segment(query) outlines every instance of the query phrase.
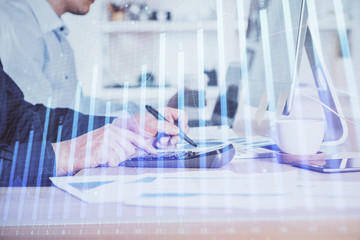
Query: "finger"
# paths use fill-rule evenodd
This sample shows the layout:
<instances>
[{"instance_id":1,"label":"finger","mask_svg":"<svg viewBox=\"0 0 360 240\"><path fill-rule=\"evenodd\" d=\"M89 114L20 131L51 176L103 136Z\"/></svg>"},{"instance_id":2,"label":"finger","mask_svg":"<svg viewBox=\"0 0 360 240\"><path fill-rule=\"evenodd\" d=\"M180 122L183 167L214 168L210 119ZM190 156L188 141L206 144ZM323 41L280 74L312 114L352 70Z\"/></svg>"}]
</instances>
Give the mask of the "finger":
<instances>
[{"instance_id":1,"label":"finger","mask_svg":"<svg viewBox=\"0 0 360 240\"><path fill-rule=\"evenodd\" d=\"M169 135L175 135L179 134L180 130L177 126L173 124L168 122L164 122L164 124L159 126L159 128L161 127L162 129L158 129L158 131Z\"/></svg>"},{"instance_id":2,"label":"finger","mask_svg":"<svg viewBox=\"0 0 360 240\"><path fill-rule=\"evenodd\" d=\"M131 143L127 137L131 132L127 130L121 129L115 127L111 133L112 141L114 143L121 147L125 150L125 154L126 154L125 160L133 156L134 155L136 150L134 145Z\"/></svg>"},{"instance_id":3,"label":"finger","mask_svg":"<svg viewBox=\"0 0 360 240\"><path fill-rule=\"evenodd\" d=\"M156 142L156 147L159 149L165 149L169 147L169 142L168 142L164 144L159 143L161 142Z\"/></svg>"},{"instance_id":4,"label":"finger","mask_svg":"<svg viewBox=\"0 0 360 240\"><path fill-rule=\"evenodd\" d=\"M159 139L159 143L162 145L167 145L169 143L170 137L162 137Z\"/></svg>"},{"instance_id":5,"label":"finger","mask_svg":"<svg viewBox=\"0 0 360 240\"><path fill-rule=\"evenodd\" d=\"M97 165L102 165L106 164L109 157L108 154L109 156L109 150L108 146L106 146L102 145L98 155L97 156L96 161Z\"/></svg>"},{"instance_id":6,"label":"finger","mask_svg":"<svg viewBox=\"0 0 360 240\"><path fill-rule=\"evenodd\" d=\"M159 149L163 149L167 147L167 145L162 145L160 142L156 142L156 147Z\"/></svg>"},{"instance_id":7,"label":"finger","mask_svg":"<svg viewBox=\"0 0 360 240\"><path fill-rule=\"evenodd\" d=\"M170 145L169 143L165 145L163 145L158 142L156 142L156 147L160 149L175 149L175 145Z\"/></svg>"},{"instance_id":8,"label":"finger","mask_svg":"<svg viewBox=\"0 0 360 240\"><path fill-rule=\"evenodd\" d=\"M170 139L170 143L171 145L175 145L181 141L182 140L179 136L175 136Z\"/></svg>"},{"instance_id":9,"label":"finger","mask_svg":"<svg viewBox=\"0 0 360 240\"><path fill-rule=\"evenodd\" d=\"M107 164L105 165L110 166L109 162L110 163L113 163L117 161L116 158L117 158L117 154L114 152L110 146L107 146L107 147L103 149L103 154L100 156L98 156L97 163L98 165L102 165Z\"/></svg>"},{"instance_id":10,"label":"finger","mask_svg":"<svg viewBox=\"0 0 360 240\"><path fill-rule=\"evenodd\" d=\"M169 119L173 119L177 121L181 129L183 130L188 123L188 114L182 110L170 108L166 108L166 115L168 118Z\"/></svg>"},{"instance_id":11,"label":"finger","mask_svg":"<svg viewBox=\"0 0 360 240\"><path fill-rule=\"evenodd\" d=\"M115 148L110 148L111 158L109 158L107 164L111 167L117 167L120 163L121 162L126 160L126 155L125 150L121 147L119 146Z\"/></svg>"},{"instance_id":12,"label":"finger","mask_svg":"<svg viewBox=\"0 0 360 240\"><path fill-rule=\"evenodd\" d=\"M140 135L128 130L124 129L116 128L114 130L118 136L125 137L126 137L127 141L128 141L132 144L146 151L146 152L156 154L157 152L157 150L150 144L154 141L151 141L151 143L145 139ZM128 144L127 147L128 145L130 149L130 147Z\"/></svg>"},{"instance_id":13,"label":"finger","mask_svg":"<svg viewBox=\"0 0 360 240\"><path fill-rule=\"evenodd\" d=\"M107 163L108 153L109 149L108 148L108 144L109 136L105 134L104 133L109 126L110 125L105 125L105 126L101 128L94 131L93 132L93 137L91 141L91 150L90 163L86 163L89 164L91 168L92 167L96 167L100 165L103 165ZM87 146L85 146L87 150Z\"/></svg>"},{"instance_id":14,"label":"finger","mask_svg":"<svg viewBox=\"0 0 360 240\"><path fill-rule=\"evenodd\" d=\"M149 153L156 154L157 152L157 150L147 141L142 136L137 134L130 131L125 130L123 131L127 131L127 137L131 143L140 148L144 150Z\"/></svg>"},{"instance_id":15,"label":"finger","mask_svg":"<svg viewBox=\"0 0 360 240\"><path fill-rule=\"evenodd\" d=\"M109 160L108 165L113 166L118 165L120 162L125 160L134 153L134 146L127 140L126 136L127 135L123 133L123 130L117 127L112 126L109 133L108 142L108 146L109 152L116 154Z\"/></svg>"},{"instance_id":16,"label":"finger","mask_svg":"<svg viewBox=\"0 0 360 240\"><path fill-rule=\"evenodd\" d=\"M91 149L91 153L89 157L88 155L89 158L85 157L85 161L84 168L93 168L103 164L106 164L106 160L104 163L103 160L102 154L104 151L102 144L100 147L94 147ZM76 158L79 159L79 157L77 154ZM86 153L85 156L87 155Z\"/></svg>"},{"instance_id":17,"label":"finger","mask_svg":"<svg viewBox=\"0 0 360 240\"><path fill-rule=\"evenodd\" d=\"M117 138L117 142L126 152L126 159L130 158L131 157L135 154L136 150L134 145L125 137L120 138L122 139Z\"/></svg>"},{"instance_id":18,"label":"finger","mask_svg":"<svg viewBox=\"0 0 360 240\"><path fill-rule=\"evenodd\" d=\"M147 144L154 146L155 146L155 142L157 142L158 138L147 138L144 140L148 143Z\"/></svg>"},{"instance_id":19,"label":"finger","mask_svg":"<svg viewBox=\"0 0 360 240\"><path fill-rule=\"evenodd\" d=\"M177 111L175 110L177 109L171 108L166 107L164 110L163 116L172 124L174 124L176 119L178 118L174 118L171 112L173 111Z\"/></svg>"}]
</instances>

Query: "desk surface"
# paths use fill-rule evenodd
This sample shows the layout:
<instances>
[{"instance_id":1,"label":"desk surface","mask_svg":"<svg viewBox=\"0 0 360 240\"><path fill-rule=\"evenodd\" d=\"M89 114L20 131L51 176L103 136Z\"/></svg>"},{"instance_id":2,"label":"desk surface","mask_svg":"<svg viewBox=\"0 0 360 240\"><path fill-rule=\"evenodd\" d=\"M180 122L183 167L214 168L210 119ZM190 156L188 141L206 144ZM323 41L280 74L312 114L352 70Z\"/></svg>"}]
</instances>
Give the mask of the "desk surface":
<instances>
[{"instance_id":1,"label":"desk surface","mask_svg":"<svg viewBox=\"0 0 360 240\"><path fill-rule=\"evenodd\" d=\"M125 235L132 235L131 239L138 239L165 238L163 239L174 238L216 236L220 238L230 238L237 239L241 236L256 239L263 239L272 236L268 239L287 239L291 237L319 239L321 237L328 239L360 239L360 204L356 207L311 208L304 206L284 211L280 211L276 209L251 211L246 209L217 209L211 208L207 209L185 208L180 211L176 208L146 207L124 205L120 203L104 204L88 204L54 187L43 187L41 188L0 188L0 223L0 238L18 238L22 236L28 240L31 236L38 239L40 235L50 238L59 237L72 237L76 238L92 236L96 238ZM278 163L273 159L247 159L245 160L235 160L223 168L240 173L259 172L273 172L294 170L298 171L298 180L324 181L351 182L360 182L360 173L324 174L309 171ZM154 169L120 168L87 169L87 174L95 175L102 171L109 175L124 174L134 174L157 171ZM184 171L177 169L167 169L166 172L177 171ZM334 196L340 200L342 196L334 192Z\"/></svg>"}]
</instances>

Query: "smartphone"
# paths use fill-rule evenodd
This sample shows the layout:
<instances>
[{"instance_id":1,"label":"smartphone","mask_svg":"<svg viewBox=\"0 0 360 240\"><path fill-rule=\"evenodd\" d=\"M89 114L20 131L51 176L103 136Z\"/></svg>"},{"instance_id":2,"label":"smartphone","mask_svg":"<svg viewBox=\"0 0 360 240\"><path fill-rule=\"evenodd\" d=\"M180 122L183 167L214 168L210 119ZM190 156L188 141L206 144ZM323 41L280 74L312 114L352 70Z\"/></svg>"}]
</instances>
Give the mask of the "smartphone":
<instances>
[{"instance_id":1,"label":"smartphone","mask_svg":"<svg viewBox=\"0 0 360 240\"><path fill-rule=\"evenodd\" d=\"M292 164L293 166L315 171L319 172L328 173L350 172L353 172L360 171L360 158L345 158L341 159L325 159L326 163L322 165L313 164L297 162L293 162Z\"/></svg>"}]
</instances>

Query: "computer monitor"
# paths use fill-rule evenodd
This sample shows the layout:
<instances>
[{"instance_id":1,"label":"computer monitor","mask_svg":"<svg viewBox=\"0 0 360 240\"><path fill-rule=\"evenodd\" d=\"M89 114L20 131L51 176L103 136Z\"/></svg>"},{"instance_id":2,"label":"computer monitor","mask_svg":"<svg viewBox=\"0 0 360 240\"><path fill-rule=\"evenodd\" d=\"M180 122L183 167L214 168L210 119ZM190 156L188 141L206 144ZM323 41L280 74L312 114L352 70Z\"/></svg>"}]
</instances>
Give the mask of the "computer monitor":
<instances>
[{"instance_id":1,"label":"computer monitor","mask_svg":"<svg viewBox=\"0 0 360 240\"><path fill-rule=\"evenodd\" d=\"M274 112L278 103L278 99L281 94L290 92L292 84L292 74L295 58L295 54L296 42L302 26L299 24L302 12L302 1L268 0L252 0L250 4L250 9L246 34L246 43L239 44L246 44L246 52L247 66L238 62L231 63L227 69L226 80L227 89L238 87L239 91L246 87L246 93L248 97L246 103L254 107L258 107L264 95L267 95L268 101L267 109ZM211 120L213 124L220 124L221 114L220 104L221 98L219 97L215 106L214 112ZM232 108L234 104L227 105L228 123L231 125L235 117L235 112ZM238 102L238 94L227 95L227 102ZM247 71L248 78L244 80L242 71ZM283 3L287 3L286 7Z\"/></svg>"},{"instance_id":2,"label":"computer monitor","mask_svg":"<svg viewBox=\"0 0 360 240\"><path fill-rule=\"evenodd\" d=\"M293 107L293 101L298 82L298 75L304 49L307 55L316 85L318 89L319 99L329 108L323 108L327 123L325 141L330 145L340 144L347 136L347 126L345 121L328 109L332 110L339 115L343 115L339 102L333 87L330 75L327 70L322 56L313 40L308 24L308 12L306 0L291 1L287 0L251 0L250 11L246 36L246 45L246 54L247 64L231 63L228 68L226 76L228 125L231 125L236 117L239 91L243 91L249 97L245 97L245 103L255 107L265 103L263 98L267 99L265 109L269 111L274 111L281 107L282 114L288 116ZM221 124L221 97L217 101L211 121L214 125ZM284 95L286 102L282 101ZM241 72L247 71L246 75ZM247 79L242 78L247 75Z\"/></svg>"}]
</instances>

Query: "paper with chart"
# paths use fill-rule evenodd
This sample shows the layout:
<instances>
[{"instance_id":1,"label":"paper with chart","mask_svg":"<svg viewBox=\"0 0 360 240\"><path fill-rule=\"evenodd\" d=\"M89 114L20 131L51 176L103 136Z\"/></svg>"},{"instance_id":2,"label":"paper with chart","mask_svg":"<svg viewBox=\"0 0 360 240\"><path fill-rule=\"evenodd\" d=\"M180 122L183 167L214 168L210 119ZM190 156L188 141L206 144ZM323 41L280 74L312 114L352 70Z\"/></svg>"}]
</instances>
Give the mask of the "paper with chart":
<instances>
[{"instance_id":1,"label":"paper with chart","mask_svg":"<svg viewBox=\"0 0 360 240\"><path fill-rule=\"evenodd\" d=\"M282 209L292 207L292 201L284 202L286 198L292 197L296 184L296 171L272 173L244 174L238 174L231 171L217 171L187 171L171 173L113 176L92 176L70 177L59 177L51 178L52 182L58 187L84 201L91 203L120 202L131 205L148 206L179 207L198 207L243 208L273 208L274 204Z\"/></svg>"},{"instance_id":2,"label":"paper with chart","mask_svg":"<svg viewBox=\"0 0 360 240\"><path fill-rule=\"evenodd\" d=\"M335 178L331 181L299 181L297 185L296 198L298 205L303 206L309 209L318 208L330 208L334 210L349 209L360 209L360 181L341 181L341 178Z\"/></svg>"},{"instance_id":3,"label":"paper with chart","mask_svg":"<svg viewBox=\"0 0 360 240\"><path fill-rule=\"evenodd\" d=\"M213 126L211 127L207 127L191 128L188 135L190 138L194 140L198 147L196 148L184 141L177 145L176 150L181 151L208 151L212 148L218 148L228 144L232 144L236 150L236 154L233 159L263 158L261 157L271 158L276 156L275 154L278 149L274 143L269 137L261 136L256 136L240 137L236 135L234 131L230 128L226 126L218 127L220 126Z\"/></svg>"},{"instance_id":4,"label":"paper with chart","mask_svg":"<svg viewBox=\"0 0 360 240\"><path fill-rule=\"evenodd\" d=\"M172 173L156 173L137 175L109 176L54 177L50 179L57 187L88 203L101 203L120 202L127 205L159 207L188 208L238 208L258 210L263 209L293 209L298 207L307 208L360 209L360 182L336 181L297 181L297 170L292 171L282 172L247 174L239 174L229 171L187 171Z\"/></svg>"}]
</instances>

